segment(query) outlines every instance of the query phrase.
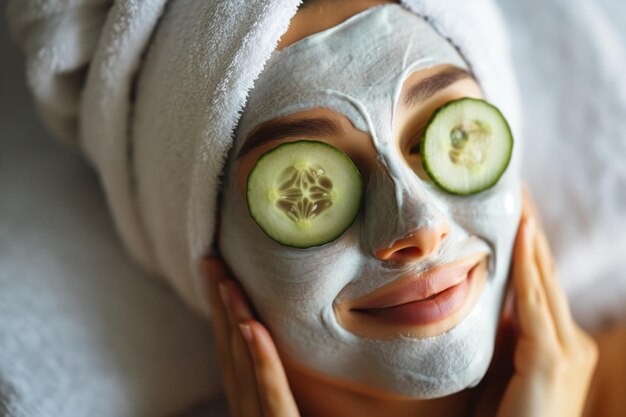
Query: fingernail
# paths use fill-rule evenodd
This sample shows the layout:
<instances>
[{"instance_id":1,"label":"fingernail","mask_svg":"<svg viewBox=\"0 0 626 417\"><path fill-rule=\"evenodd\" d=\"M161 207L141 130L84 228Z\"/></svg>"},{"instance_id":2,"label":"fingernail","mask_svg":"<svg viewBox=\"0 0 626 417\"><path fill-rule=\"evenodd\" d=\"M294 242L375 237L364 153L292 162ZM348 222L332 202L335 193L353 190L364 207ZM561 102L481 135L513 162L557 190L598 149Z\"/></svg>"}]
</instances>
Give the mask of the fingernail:
<instances>
[{"instance_id":1,"label":"fingernail","mask_svg":"<svg viewBox=\"0 0 626 417\"><path fill-rule=\"evenodd\" d=\"M251 328L248 324L242 323L239 324L239 325L242 335L246 341L247 343L251 343L253 339L253 336Z\"/></svg>"},{"instance_id":2,"label":"fingernail","mask_svg":"<svg viewBox=\"0 0 626 417\"><path fill-rule=\"evenodd\" d=\"M534 237L536 227L536 223L535 218L531 216L527 218L526 223L526 233L528 237Z\"/></svg>"},{"instance_id":3,"label":"fingernail","mask_svg":"<svg viewBox=\"0 0 626 417\"><path fill-rule=\"evenodd\" d=\"M230 300L229 289L228 289L226 284L224 283L220 283L219 286L220 297L223 305L227 308L230 308Z\"/></svg>"},{"instance_id":4,"label":"fingernail","mask_svg":"<svg viewBox=\"0 0 626 417\"><path fill-rule=\"evenodd\" d=\"M233 314L236 319L241 321L253 318L252 317L251 314L240 294L234 292L231 293L230 304Z\"/></svg>"}]
</instances>

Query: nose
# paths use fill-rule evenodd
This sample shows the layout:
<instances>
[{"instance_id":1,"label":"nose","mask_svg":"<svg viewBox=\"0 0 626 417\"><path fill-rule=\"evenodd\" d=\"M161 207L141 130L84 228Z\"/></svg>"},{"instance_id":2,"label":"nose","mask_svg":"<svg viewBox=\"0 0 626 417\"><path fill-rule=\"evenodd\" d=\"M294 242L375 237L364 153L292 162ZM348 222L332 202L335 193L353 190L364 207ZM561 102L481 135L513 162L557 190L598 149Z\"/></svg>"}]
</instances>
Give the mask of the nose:
<instances>
[{"instance_id":1,"label":"nose","mask_svg":"<svg viewBox=\"0 0 626 417\"><path fill-rule=\"evenodd\" d=\"M407 263L416 261L427 257L437 251L442 241L448 236L450 229L449 223L442 219L441 221L437 221L434 226L421 226L413 230L407 235L397 240L389 247L376 250L376 257L381 260Z\"/></svg>"}]
</instances>

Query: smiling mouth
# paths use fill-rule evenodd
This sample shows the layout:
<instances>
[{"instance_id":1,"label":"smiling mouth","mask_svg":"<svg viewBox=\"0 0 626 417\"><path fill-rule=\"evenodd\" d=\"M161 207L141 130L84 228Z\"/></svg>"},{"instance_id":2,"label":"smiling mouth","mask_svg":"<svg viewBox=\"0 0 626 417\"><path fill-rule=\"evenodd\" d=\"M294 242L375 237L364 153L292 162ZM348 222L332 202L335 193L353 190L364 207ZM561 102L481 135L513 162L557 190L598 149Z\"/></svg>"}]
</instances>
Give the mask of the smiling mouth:
<instances>
[{"instance_id":1,"label":"smiling mouth","mask_svg":"<svg viewBox=\"0 0 626 417\"><path fill-rule=\"evenodd\" d=\"M481 255L480 259L474 258L438 268L417 276L402 278L375 291L355 301L350 311L381 320L385 323L394 325L417 326L430 324L441 321L453 315L463 307L468 299L477 274L486 266L486 255Z\"/></svg>"}]
</instances>

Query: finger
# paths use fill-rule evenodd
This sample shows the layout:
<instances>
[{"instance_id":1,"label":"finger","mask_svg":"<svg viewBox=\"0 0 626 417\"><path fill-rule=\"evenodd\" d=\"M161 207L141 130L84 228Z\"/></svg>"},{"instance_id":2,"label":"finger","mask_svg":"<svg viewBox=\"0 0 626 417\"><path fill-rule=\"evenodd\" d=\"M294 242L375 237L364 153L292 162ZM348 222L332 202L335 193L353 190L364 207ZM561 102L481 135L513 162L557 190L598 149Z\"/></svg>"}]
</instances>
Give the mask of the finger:
<instances>
[{"instance_id":1,"label":"finger","mask_svg":"<svg viewBox=\"0 0 626 417\"><path fill-rule=\"evenodd\" d=\"M261 404L266 417L294 417L299 415L298 409L291 391L285 371L274 343L270 335L263 325L255 321L249 321L242 325L242 333L247 341L249 350L253 359L256 379L259 388Z\"/></svg>"},{"instance_id":2,"label":"finger","mask_svg":"<svg viewBox=\"0 0 626 417\"><path fill-rule=\"evenodd\" d=\"M527 217L533 216L537 221L541 221L537 216L538 210L537 212L536 206L533 199L529 189L525 183L522 188L522 213Z\"/></svg>"},{"instance_id":3,"label":"finger","mask_svg":"<svg viewBox=\"0 0 626 417\"><path fill-rule=\"evenodd\" d=\"M222 353L230 351L226 346L230 336L227 314L219 292L219 283L227 279L227 274L225 269L221 262L215 258L209 258L205 260L205 271L209 284L209 298L211 309L212 322L214 331L218 344L218 350Z\"/></svg>"},{"instance_id":4,"label":"finger","mask_svg":"<svg viewBox=\"0 0 626 417\"><path fill-rule=\"evenodd\" d=\"M232 362L230 341L231 337L230 327L225 306L219 291L219 283L226 280L228 278L226 270L222 263L218 258L213 257L205 259L204 264L205 273L209 282L209 297L211 309L211 319L215 341L218 353L226 397L229 404L229 408L234 416L239 416L238 403L236 396L236 388L235 373Z\"/></svg>"},{"instance_id":5,"label":"finger","mask_svg":"<svg viewBox=\"0 0 626 417\"><path fill-rule=\"evenodd\" d=\"M536 261L550 310L552 314L557 334L563 346L569 346L571 343L575 343L577 327L573 319L566 294L559 282L556 266L548 241L542 226L537 208L528 189L524 187L524 201L530 216L531 216L537 221L537 230L535 238L535 255Z\"/></svg>"},{"instance_id":6,"label":"finger","mask_svg":"<svg viewBox=\"0 0 626 417\"><path fill-rule=\"evenodd\" d=\"M558 336L564 346L568 346L573 343L576 336L576 325L571 314L567 297L559 281L553 257L545 234L541 230L537 233L536 242L536 259L542 279L549 306L553 316Z\"/></svg>"},{"instance_id":7,"label":"finger","mask_svg":"<svg viewBox=\"0 0 626 417\"><path fill-rule=\"evenodd\" d=\"M220 291L224 299L228 300L227 314L231 333L230 346L238 397L237 401L241 416L262 417L262 410L254 370L252 359L247 347L247 343L244 339L239 326L243 321L253 319L250 310L244 300L242 295L234 281L228 280L220 283Z\"/></svg>"},{"instance_id":8,"label":"finger","mask_svg":"<svg viewBox=\"0 0 626 417\"><path fill-rule=\"evenodd\" d=\"M554 323L551 316L535 260L534 251L534 232L535 226L533 217L523 217L515 244L512 274L516 295L516 304L521 336L543 343L548 342L558 343Z\"/></svg>"}]
</instances>

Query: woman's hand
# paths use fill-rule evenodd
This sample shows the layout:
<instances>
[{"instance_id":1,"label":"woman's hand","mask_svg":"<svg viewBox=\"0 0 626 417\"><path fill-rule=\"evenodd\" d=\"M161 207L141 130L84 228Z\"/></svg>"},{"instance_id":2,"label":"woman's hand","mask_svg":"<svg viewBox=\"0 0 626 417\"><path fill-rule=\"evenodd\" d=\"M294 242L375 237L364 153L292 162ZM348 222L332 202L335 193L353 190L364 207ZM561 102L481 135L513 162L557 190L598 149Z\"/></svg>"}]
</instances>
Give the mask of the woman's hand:
<instances>
[{"instance_id":1,"label":"woman's hand","mask_svg":"<svg viewBox=\"0 0 626 417\"><path fill-rule=\"evenodd\" d=\"M498 417L529 416L574 417L582 414L589 387L597 361L598 351L594 340L575 323L571 315L565 293L559 283L553 258L529 193L525 189L522 218L516 239L511 272L512 283L515 294L515 310L519 332L513 355L514 373L506 388L497 413Z\"/></svg>"},{"instance_id":2,"label":"woman's hand","mask_svg":"<svg viewBox=\"0 0 626 417\"><path fill-rule=\"evenodd\" d=\"M224 386L232 417L298 417L299 413L288 383L286 375L275 346L270 335L263 325L254 319L249 306L240 288L228 273L222 261L217 256L205 259L205 273L209 281L212 321L221 364Z\"/></svg>"}]
</instances>

